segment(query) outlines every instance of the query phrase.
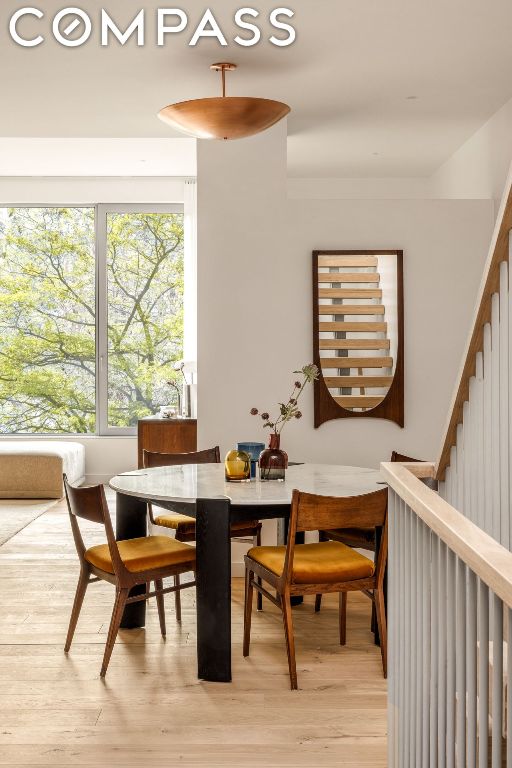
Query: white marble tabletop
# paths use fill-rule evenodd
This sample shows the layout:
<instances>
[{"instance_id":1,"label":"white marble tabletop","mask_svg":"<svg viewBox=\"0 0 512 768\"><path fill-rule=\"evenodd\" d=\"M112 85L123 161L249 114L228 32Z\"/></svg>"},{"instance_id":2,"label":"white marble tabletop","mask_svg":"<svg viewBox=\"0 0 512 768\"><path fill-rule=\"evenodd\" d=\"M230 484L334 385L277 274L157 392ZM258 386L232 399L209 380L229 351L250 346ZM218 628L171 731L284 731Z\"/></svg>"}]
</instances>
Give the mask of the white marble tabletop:
<instances>
[{"instance_id":1,"label":"white marble tabletop","mask_svg":"<svg viewBox=\"0 0 512 768\"><path fill-rule=\"evenodd\" d=\"M381 489L385 485L378 470L349 466L318 464L305 464L288 467L285 482L253 480L249 483L233 483L224 481L224 464L203 464L144 469L119 475L110 480L110 487L118 492L144 499L186 502L194 503L197 498L229 498L234 505L287 505L291 503L292 491L296 489L309 493L342 497L360 495Z\"/></svg>"}]
</instances>

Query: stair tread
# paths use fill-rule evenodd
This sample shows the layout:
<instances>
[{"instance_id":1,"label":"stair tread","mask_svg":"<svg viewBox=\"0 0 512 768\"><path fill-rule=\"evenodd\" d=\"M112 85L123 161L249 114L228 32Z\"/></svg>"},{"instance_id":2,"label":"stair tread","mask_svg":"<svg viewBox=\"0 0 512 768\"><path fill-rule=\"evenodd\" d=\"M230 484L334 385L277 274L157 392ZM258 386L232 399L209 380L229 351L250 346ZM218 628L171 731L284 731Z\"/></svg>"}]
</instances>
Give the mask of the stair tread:
<instances>
[{"instance_id":1,"label":"stair tread","mask_svg":"<svg viewBox=\"0 0 512 768\"><path fill-rule=\"evenodd\" d=\"M390 339L319 339L319 348L322 350L349 349L368 349L372 350L385 349L390 349Z\"/></svg>"},{"instance_id":2,"label":"stair tread","mask_svg":"<svg viewBox=\"0 0 512 768\"><path fill-rule=\"evenodd\" d=\"M373 408L380 404L383 400L385 396L371 396L360 395L356 396L338 396L333 398L338 404L347 409L358 408Z\"/></svg>"},{"instance_id":3,"label":"stair tread","mask_svg":"<svg viewBox=\"0 0 512 768\"><path fill-rule=\"evenodd\" d=\"M369 305L325 304L318 307L319 314L357 315L385 315L385 306L381 304Z\"/></svg>"},{"instance_id":4,"label":"stair tread","mask_svg":"<svg viewBox=\"0 0 512 768\"><path fill-rule=\"evenodd\" d=\"M318 272L318 282L361 283L380 283L380 274L376 272L367 273L359 272L356 273L352 272L329 273L325 272Z\"/></svg>"},{"instance_id":5,"label":"stair tread","mask_svg":"<svg viewBox=\"0 0 512 768\"><path fill-rule=\"evenodd\" d=\"M380 388L389 387L393 380L393 376L337 376L335 377L324 377L324 382L329 389L334 388L349 387L372 388Z\"/></svg>"},{"instance_id":6,"label":"stair tread","mask_svg":"<svg viewBox=\"0 0 512 768\"><path fill-rule=\"evenodd\" d=\"M382 289L378 288L369 289L367 288L355 288L319 288L319 298L353 298L357 299L374 298L382 299Z\"/></svg>"},{"instance_id":7,"label":"stair tread","mask_svg":"<svg viewBox=\"0 0 512 768\"><path fill-rule=\"evenodd\" d=\"M356 321L349 322L343 321L327 321L319 323L319 331L324 332L387 332L387 322L378 322Z\"/></svg>"},{"instance_id":8,"label":"stair tread","mask_svg":"<svg viewBox=\"0 0 512 768\"><path fill-rule=\"evenodd\" d=\"M388 356L368 357L358 356L360 357L348 356L337 356L335 357L321 357L320 362L322 368L379 368L391 368L393 364L393 358Z\"/></svg>"},{"instance_id":9,"label":"stair tread","mask_svg":"<svg viewBox=\"0 0 512 768\"><path fill-rule=\"evenodd\" d=\"M318 265L321 267L370 267L378 265L378 260L376 256L362 255L351 255L318 255Z\"/></svg>"}]
</instances>

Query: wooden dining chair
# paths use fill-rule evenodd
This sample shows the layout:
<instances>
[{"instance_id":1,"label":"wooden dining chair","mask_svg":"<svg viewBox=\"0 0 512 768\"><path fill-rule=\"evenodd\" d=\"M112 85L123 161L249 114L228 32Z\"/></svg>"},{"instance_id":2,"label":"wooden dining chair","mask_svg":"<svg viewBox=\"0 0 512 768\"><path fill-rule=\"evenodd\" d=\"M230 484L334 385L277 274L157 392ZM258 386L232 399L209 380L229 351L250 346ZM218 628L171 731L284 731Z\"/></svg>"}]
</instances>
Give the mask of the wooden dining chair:
<instances>
[{"instance_id":1,"label":"wooden dining chair","mask_svg":"<svg viewBox=\"0 0 512 768\"><path fill-rule=\"evenodd\" d=\"M377 543L375 536L375 529L359 526L349 529L326 531L319 531L319 541L335 540L354 548L375 552ZM409 462L416 463L423 460L409 457L394 451L392 451L390 462ZM315 601L315 612L320 612L321 604L322 595L318 594ZM371 624L372 632L375 632L376 626L376 622L375 609L372 610Z\"/></svg>"},{"instance_id":2,"label":"wooden dining chair","mask_svg":"<svg viewBox=\"0 0 512 768\"><path fill-rule=\"evenodd\" d=\"M200 451L183 453L160 453L143 450L143 467L147 468L193 464L220 463L220 450L218 446ZM196 536L195 523L195 518L177 512L167 511L155 517L152 505L148 503L148 513L152 525L160 526L174 530L176 539L183 542L195 541ZM231 527L231 538L238 540L248 540L254 546L261 546L261 532L262 524L257 520L234 522ZM175 592L177 621L181 621L181 608L180 591ZM261 595L258 600L258 610L262 609ZM181 582L178 574L175 578L177 586Z\"/></svg>"},{"instance_id":3,"label":"wooden dining chair","mask_svg":"<svg viewBox=\"0 0 512 768\"><path fill-rule=\"evenodd\" d=\"M70 620L64 651L69 652L87 587L91 583L103 580L115 585L116 595L100 675L105 676L123 614L126 605L152 597L156 597L162 637L166 635L164 604L164 594L195 586L195 581L164 588L162 579L191 571L195 573L195 548L165 536L150 536L116 542L103 485L76 487L70 484L64 474L64 485L72 531L80 563L80 574ZM106 543L86 548L79 525L79 519L102 525L105 531ZM130 590L138 585L146 585L145 593L129 597ZM153 581L156 589L152 593L147 587Z\"/></svg>"},{"instance_id":4,"label":"wooden dining chair","mask_svg":"<svg viewBox=\"0 0 512 768\"><path fill-rule=\"evenodd\" d=\"M375 529L358 526L350 529L336 531L320 531L320 540L336 540L355 548L371 551L375 551L376 546L375 535ZM391 455L390 462L411 462L415 463L423 460L411 458L393 451Z\"/></svg>"},{"instance_id":5,"label":"wooden dining chair","mask_svg":"<svg viewBox=\"0 0 512 768\"><path fill-rule=\"evenodd\" d=\"M348 591L362 591L375 603L381 643L381 650L384 678L387 674L387 638L383 583L387 554L387 488L363 495L341 498L321 496L293 491L288 541L286 546L264 546L252 548L245 557L246 570L243 655L249 656L253 592L254 588L282 610L284 624L291 688L297 690L297 680L291 596L335 592L339 593L340 613L339 617L340 645L346 643L346 599ZM295 536L297 532L349 528L358 523L383 530L375 562L337 540L307 544L295 544ZM276 597L254 579L256 574L276 592Z\"/></svg>"}]
</instances>

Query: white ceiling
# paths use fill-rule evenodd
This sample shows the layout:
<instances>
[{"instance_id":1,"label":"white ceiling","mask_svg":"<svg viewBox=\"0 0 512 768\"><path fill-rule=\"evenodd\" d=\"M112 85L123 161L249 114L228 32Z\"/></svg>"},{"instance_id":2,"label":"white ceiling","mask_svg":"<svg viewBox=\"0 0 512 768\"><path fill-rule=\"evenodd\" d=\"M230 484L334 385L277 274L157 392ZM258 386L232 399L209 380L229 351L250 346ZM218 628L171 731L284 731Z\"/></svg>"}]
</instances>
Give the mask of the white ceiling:
<instances>
[{"instance_id":1,"label":"white ceiling","mask_svg":"<svg viewBox=\"0 0 512 768\"><path fill-rule=\"evenodd\" d=\"M208 70L209 63L224 59L239 63L239 71L229 76L228 93L235 95L259 95L288 102L292 108L289 124L289 174L298 177L428 176L512 96L512 4L505 0L295 0L287 4L295 10L296 42L288 48L278 48L265 41L250 49L233 44L233 14L243 3L220 0L210 4L230 43L226 49L213 40L203 40L193 49L187 44L206 6L203 0L192 0L179 4L189 15L189 29L170 37L166 48L158 48L154 42L155 9L167 4L132 0L83 1L78 5L90 14L96 31L82 48L64 48L49 38L39 48L19 48L6 36L7 18L23 3L3 0L0 9L0 60L2 107L0 113L0 136L23 137L169 138L173 133L155 117L159 109L170 102L218 94L218 76ZM100 48L98 25L100 8L104 6L122 27L144 6L147 14L147 45L140 49L132 41L123 48L114 42L107 48ZM25 21L21 29L28 34L40 27L46 35L53 15L65 6L62 0L47 0L39 5L49 17L42 22ZM254 0L264 20L270 9L286 3ZM271 29L265 21L262 26L265 39Z\"/></svg>"}]
</instances>

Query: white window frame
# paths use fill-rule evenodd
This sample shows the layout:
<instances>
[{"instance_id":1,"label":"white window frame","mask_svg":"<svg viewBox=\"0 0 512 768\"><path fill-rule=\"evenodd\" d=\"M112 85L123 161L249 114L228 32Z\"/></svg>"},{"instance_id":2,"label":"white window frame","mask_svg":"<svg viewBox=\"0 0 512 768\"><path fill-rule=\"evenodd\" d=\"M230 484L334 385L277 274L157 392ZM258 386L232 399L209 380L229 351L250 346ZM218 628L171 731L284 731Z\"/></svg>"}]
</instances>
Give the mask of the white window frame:
<instances>
[{"instance_id":1,"label":"white window frame","mask_svg":"<svg viewBox=\"0 0 512 768\"><path fill-rule=\"evenodd\" d=\"M86 433L13 433L3 437L33 437L40 440L46 437L73 437L80 438L112 436L136 436L138 427L108 427L108 317L107 294L107 214L112 213L173 213L185 215L183 203L167 204L147 204L59 203L1 203L0 207L5 208L57 208L94 209L95 213L95 314L96 368L95 373L96 395L96 423L94 432Z\"/></svg>"}]
</instances>

